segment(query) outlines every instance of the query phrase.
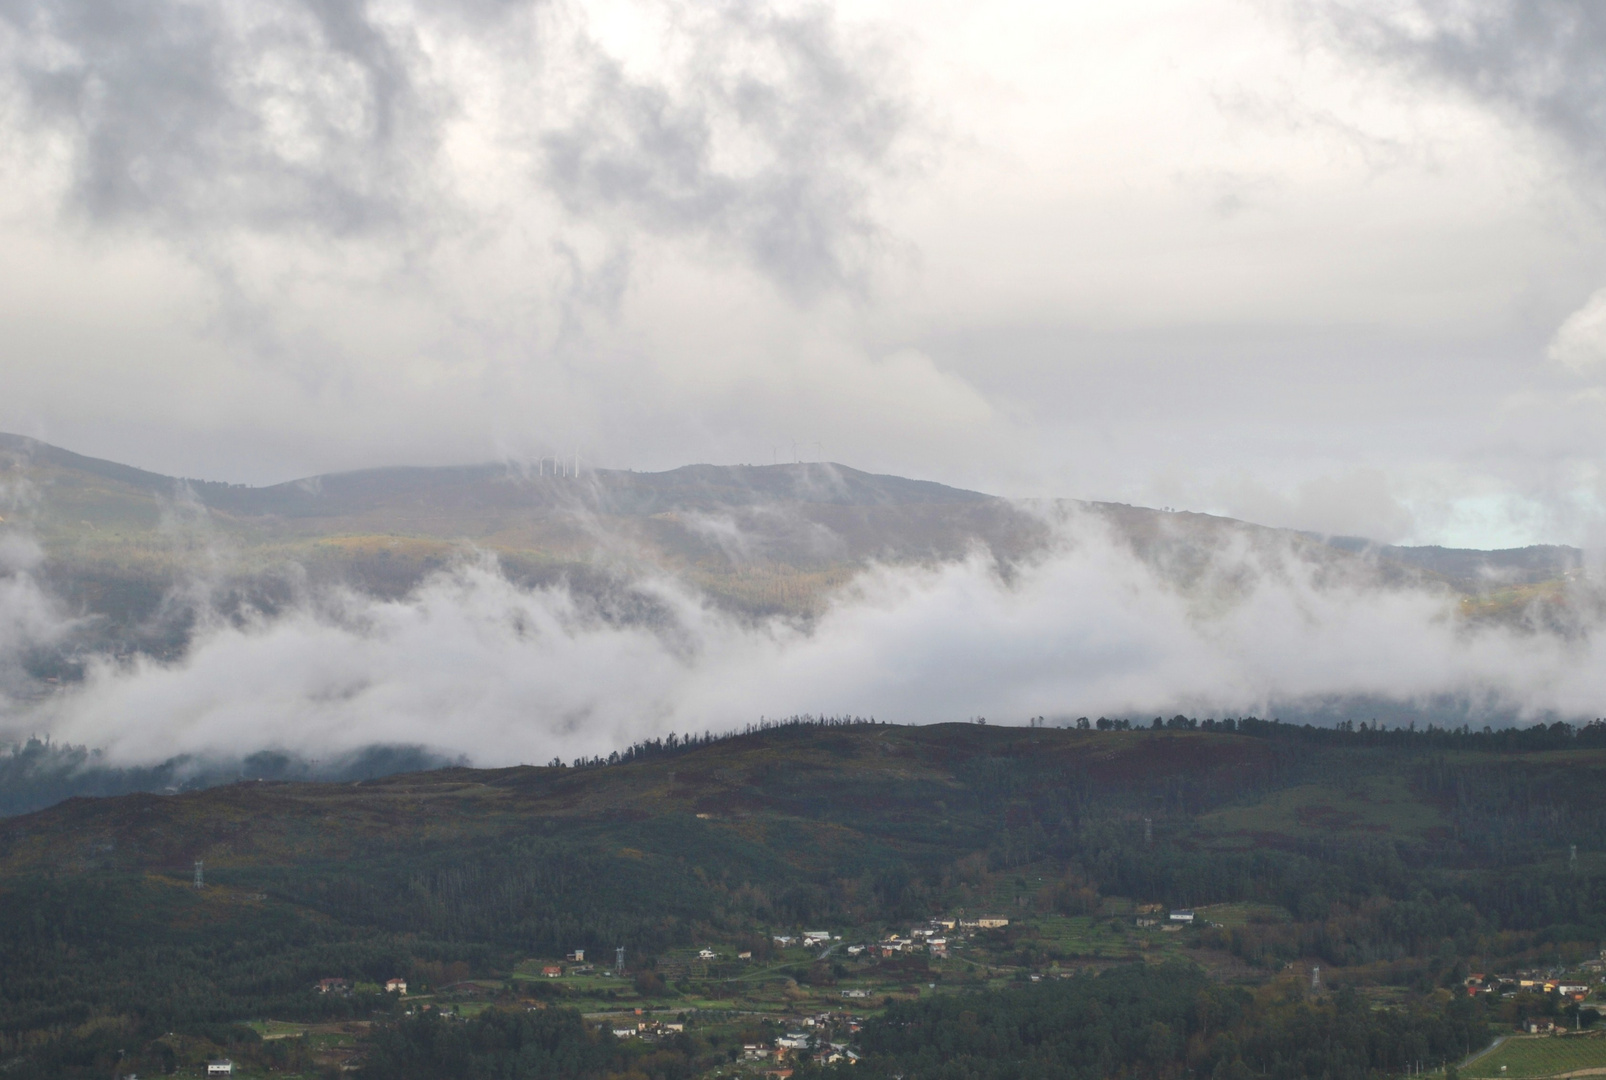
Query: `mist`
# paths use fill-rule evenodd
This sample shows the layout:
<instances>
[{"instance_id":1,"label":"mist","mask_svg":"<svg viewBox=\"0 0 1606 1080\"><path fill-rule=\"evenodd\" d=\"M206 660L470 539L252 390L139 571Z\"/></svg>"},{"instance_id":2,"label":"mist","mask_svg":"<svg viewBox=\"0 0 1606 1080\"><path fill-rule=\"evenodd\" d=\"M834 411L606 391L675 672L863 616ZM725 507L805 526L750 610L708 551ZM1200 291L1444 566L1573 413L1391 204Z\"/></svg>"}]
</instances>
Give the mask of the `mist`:
<instances>
[{"instance_id":1,"label":"mist","mask_svg":"<svg viewBox=\"0 0 1606 1080\"><path fill-rule=\"evenodd\" d=\"M144 767L187 754L197 760L237 760L264 751L332 761L377 745L399 745L488 767L603 754L643 738L737 728L766 716L852 714L910 724L974 720L1020 725L1032 717L1195 715L1320 715L1329 719L1453 715L1475 724L1597 716L1606 684L1594 614L1560 627L1529 621L1481 623L1462 614L1459 595L1422 583L1383 585L1358 562L1335 569L1289 543L1230 543L1212 550L1185 580L1135 551L1092 514L1055 513L1053 543L1038 556L1005 566L980 549L964 560L932 565L872 565L834 593L816 618L753 617L725 610L670 573L649 571L629 584L632 615L563 584L532 588L510 580L491 555L471 552L397 599L380 599L346 587L323 590L271 613L202 611L188 647L178 659L92 657L81 681L38 696L13 695L0 722L13 738L32 733L102 749L105 762ZM8 657L65 631L63 617L22 560L0 582L0 619ZM1572 611L1592 612L1585 584Z\"/></svg>"}]
</instances>

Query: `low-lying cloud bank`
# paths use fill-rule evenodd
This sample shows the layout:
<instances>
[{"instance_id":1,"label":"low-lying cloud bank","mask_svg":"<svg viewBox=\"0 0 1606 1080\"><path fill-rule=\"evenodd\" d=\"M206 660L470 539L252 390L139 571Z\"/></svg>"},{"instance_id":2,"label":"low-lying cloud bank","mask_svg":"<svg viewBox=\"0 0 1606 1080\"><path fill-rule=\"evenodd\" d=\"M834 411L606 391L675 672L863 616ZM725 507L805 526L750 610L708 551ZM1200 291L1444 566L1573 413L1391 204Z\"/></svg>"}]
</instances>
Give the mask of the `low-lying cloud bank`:
<instances>
[{"instance_id":1,"label":"low-lying cloud bank","mask_svg":"<svg viewBox=\"0 0 1606 1080\"><path fill-rule=\"evenodd\" d=\"M485 556L433 576L403 600L381 600L344 590L271 617L205 621L180 661L93 659L82 682L29 702L15 697L0 715L0 733L49 732L54 738L103 748L108 762L149 765L181 754L233 759L266 749L314 758L337 757L377 744L417 746L486 766L603 754L643 737L735 728L765 715L850 713L910 724L968 719L1021 724L1029 717L1146 716L1183 710L1200 716L1332 711L1336 702L1363 700L1402 710L1453 707L1472 722L1599 715L1606 696L1606 669L1591 621L1563 634L1465 622L1453 595L1422 587L1391 588L1315 567L1291 549L1224 549L1188 589L1174 586L1091 520L1065 522L1052 553L1003 573L984 555L941 566L869 568L811 624L746 619L721 611L669 576L639 582L660 617L633 621L610 617L568 589L516 586ZM0 645L13 661L28 637L52 633L51 607L20 562L0 582Z\"/></svg>"}]
</instances>

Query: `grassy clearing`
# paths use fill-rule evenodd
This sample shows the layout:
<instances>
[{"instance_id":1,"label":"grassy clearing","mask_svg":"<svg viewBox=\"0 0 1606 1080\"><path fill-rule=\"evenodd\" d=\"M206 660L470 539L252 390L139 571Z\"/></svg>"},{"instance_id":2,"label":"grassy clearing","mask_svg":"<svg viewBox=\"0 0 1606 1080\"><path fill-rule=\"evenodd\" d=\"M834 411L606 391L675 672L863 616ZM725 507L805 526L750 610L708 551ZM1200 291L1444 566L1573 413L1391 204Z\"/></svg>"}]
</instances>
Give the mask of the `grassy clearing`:
<instances>
[{"instance_id":1,"label":"grassy clearing","mask_svg":"<svg viewBox=\"0 0 1606 1080\"><path fill-rule=\"evenodd\" d=\"M1308 784L1284 789L1255 804L1228 808L1200 816L1198 823L1201 831L1226 837L1273 833L1303 838L1340 835L1414 836L1445 825L1439 810L1419 799L1409 788L1404 776L1390 772L1380 772L1342 784Z\"/></svg>"},{"instance_id":2,"label":"grassy clearing","mask_svg":"<svg viewBox=\"0 0 1606 1080\"><path fill-rule=\"evenodd\" d=\"M1579 1036L1518 1036L1510 1038L1493 1052L1469 1065L1460 1074L1470 1080L1517 1080L1521 1078L1551 1077L1583 1069L1606 1068L1606 1037L1598 1035Z\"/></svg>"}]
</instances>

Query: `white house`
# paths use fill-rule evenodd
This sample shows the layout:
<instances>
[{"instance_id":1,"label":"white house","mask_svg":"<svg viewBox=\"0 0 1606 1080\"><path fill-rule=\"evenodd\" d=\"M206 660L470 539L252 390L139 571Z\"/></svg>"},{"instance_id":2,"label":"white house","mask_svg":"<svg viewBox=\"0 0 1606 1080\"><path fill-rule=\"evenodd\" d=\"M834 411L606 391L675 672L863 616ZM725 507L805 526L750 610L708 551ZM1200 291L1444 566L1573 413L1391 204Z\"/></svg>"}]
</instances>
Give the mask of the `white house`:
<instances>
[{"instance_id":1,"label":"white house","mask_svg":"<svg viewBox=\"0 0 1606 1080\"><path fill-rule=\"evenodd\" d=\"M1169 919L1174 922L1191 924L1195 917L1194 912L1190 909L1177 909L1170 912Z\"/></svg>"},{"instance_id":2,"label":"white house","mask_svg":"<svg viewBox=\"0 0 1606 1080\"><path fill-rule=\"evenodd\" d=\"M716 958L715 952L710 948L704 948L700 950L698 955L700 960L712 960Z\"/></svg>"},{"instance_id":3,"label":"white house","mask_svg":"<svg viewBox=\"0 0 1606 1080\"><path fill-rule=\"evenodd\" d=\"M227 1076L233 1074L233 1062L227 1058L207 1061L206 1070L207 1076Z\"/></svg>"}]
</instances>

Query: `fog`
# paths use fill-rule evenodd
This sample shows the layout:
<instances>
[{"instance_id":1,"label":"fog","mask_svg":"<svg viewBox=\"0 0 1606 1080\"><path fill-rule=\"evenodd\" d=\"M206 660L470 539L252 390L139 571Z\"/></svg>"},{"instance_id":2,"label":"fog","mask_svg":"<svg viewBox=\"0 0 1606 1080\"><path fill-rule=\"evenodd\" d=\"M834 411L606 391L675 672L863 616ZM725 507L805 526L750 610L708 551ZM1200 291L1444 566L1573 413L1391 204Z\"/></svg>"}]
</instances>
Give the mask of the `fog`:
<instances>
[{"instance_id":1,"label":"fog","mask_svg":"<svg viewBox=\"0 0 1606 1080\"><path fill-rule=\"evenodd\" d=\"M734 729L767 716L853 714L899 723L1068 721L1077 716L1300 714L1366 719L1392 709L1422 718L1447 709L1474 724L1595 716L1606 689L1606 666L1588 620L1556 632L1517 623L1479 626L1457 616L1457 597L1428 587L1382 587L1361 568L1317 564L1291 546L1226 547L1185 588L1174 584L1089 516L1057 515L1052 550L1005 573L982 552L946 566L869 568L839 591L816 620L754 619L722 611L670 576L650 574L633 584L653 618L624 618L563 587L527 589L508 581L490 556L472 554L399 600L383 600L336 588L272 616L204 617L185 656L174 661L95 659L81 683L8 704L2 721L14 736L32 732L104 749L112 764L151 764L182 754L220 761L266 750L331 760L375 744L416 746L483 765L535 763L607 753L646 736ZM0 627L12 656L27 638L59 633L59 613L16 561L0 586Z\"/></svg>"}]
</instances>

